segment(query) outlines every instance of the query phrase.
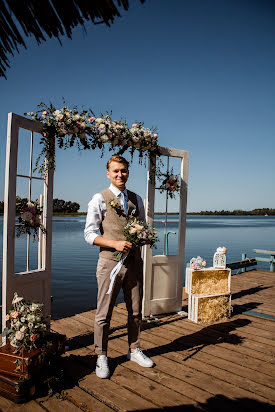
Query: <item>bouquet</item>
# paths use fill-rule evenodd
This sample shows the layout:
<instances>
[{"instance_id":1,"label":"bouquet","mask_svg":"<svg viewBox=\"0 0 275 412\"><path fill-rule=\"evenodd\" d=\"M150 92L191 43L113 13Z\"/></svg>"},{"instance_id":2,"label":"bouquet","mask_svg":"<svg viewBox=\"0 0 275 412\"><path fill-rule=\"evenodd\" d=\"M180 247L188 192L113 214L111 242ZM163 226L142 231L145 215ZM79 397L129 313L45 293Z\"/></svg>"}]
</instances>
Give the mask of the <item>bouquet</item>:
<instances>
[{"instance_id":1,"label":"bouquet","mask_svg":"<svg viewBox=\"0 0 275 412\"><path fill-rule=\"evenodd\" d=\"M196 257L198 258L193 257L190 261L190 267L195 270L197 269L201 269L206 266L206 262L202 257L198 256Z\"/></svg>"},{"instance_id":2,"label":"bouquet","mask_svg":"<svg viewBox=\"0 0 275 412\"><path fill-rule=\"evenodd\" d=\"M20 215L18 219L19 223L17 230L16 237L20 237L22 233L26 233L30 235L33 231L33 242L37 236L38 238L39 228L44 233L46 233L46 229L41 222L41 216L42 210L38 204L38 201L32 202L29 201L20 211Z\"/></svg>"},{"instance_id":3,"label":"bouquet","mask_svg":"<svg viewBox=\"0 0 275 412\"><path fill-rule=\"evenodd\" d=\"M139 247L146 245L144 244L150 245L152 248L158 240L158 237L156 236L156 232L152 230L146 222L141 221L136 218L127 221L123 231L126 241L131 242L134 246ZM115 251L113 255L120 260L123 256L123 252Z\"/></svg>"},{"instance_id":4,"label":"bouquet","mask_svg":"<svg viewBox=\"0 0 275 412\"><path fill-rule=\"evenodd\" d=\"M167 191L168 194L171 199L176 197L175 194L179 192L180 188L180 185L179 178L176 174L175 176L171 170L171 173L164 174L162 175L166 177L165 178L161 183L161 184L159 188L160 192Z\"/></svg>"},{"instance_id":5,"label":"bouquet","mask_svg":"<svg viewBox=\"0 0 275 412\"><path fill-rule=\"evenodd\" d=\"M23 297L19 297L15 292L13 302L12 300L13 308L6 316L6 321L8 322L8 326L4 330L2 335L7 337L11 345L16 348L15 352L19 352L24 349L29 351L42 345L42 339L46 333L46 324L43 322L42 313L43 304L30 302L26 302Z\"/></svg>"}]
</instances>

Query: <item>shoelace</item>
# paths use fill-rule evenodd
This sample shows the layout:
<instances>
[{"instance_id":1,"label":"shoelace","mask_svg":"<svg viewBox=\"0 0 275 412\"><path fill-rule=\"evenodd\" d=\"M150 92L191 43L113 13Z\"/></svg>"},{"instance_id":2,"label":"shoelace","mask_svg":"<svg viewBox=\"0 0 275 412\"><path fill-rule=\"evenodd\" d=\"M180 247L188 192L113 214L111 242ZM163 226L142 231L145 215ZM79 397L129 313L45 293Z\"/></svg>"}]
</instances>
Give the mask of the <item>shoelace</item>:
<instances>
[{"instance_id":1,"label":"shoelace","mask_svg":"<svg viewBox=\"0 0 275 412\"><path fill-rule=\"evenodd\" d=\"M139 355L140 354L143 358L143 359L147 359L147 356L142 352L140 348L136 348L136 353L137 351Z\"/></svg>"}]
</instances>

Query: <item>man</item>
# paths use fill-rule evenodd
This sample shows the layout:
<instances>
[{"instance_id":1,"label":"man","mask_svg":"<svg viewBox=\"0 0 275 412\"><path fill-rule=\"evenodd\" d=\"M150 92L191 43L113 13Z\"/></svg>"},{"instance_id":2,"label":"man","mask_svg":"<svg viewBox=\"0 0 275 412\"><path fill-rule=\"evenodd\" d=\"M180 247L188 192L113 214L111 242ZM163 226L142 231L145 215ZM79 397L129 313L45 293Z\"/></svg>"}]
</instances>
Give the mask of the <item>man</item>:
<instances>
[{"instance_id":1,"label":"man","mask_svg":"<svg viewBox=\"0 0 275 412\"><path fill-rule=\"evenodd\" d=\"M126 185L129 175L129 162L121 156L114 154L107 163L107 176L110 180L111 184L109 188L100 193L95 194L89 203L84 234L85 239L89 244L99 246L100 250L96 276L98 284L97 308L94 329L94 337L95 351L97 355L96 373L99 378L108 378L110 374L108 365L107 350L109 329L112 313L119 290L123 287L124 297L128 313L128 335L129 351L126 357L144 367L153 367L153 362L140 349L140 329L142 318L141 312L143 287L143 266L139 248L134 247L130 242L126 241L123 232L127 216L132 215L144 221L145 217L142 199L134 193L126 189ZM110 283L110 275L118 263L113 254L116 250L128 254L115 278L114 283ZM101 235L97 234L100 229Z\"/></svg>"}]
</instances>

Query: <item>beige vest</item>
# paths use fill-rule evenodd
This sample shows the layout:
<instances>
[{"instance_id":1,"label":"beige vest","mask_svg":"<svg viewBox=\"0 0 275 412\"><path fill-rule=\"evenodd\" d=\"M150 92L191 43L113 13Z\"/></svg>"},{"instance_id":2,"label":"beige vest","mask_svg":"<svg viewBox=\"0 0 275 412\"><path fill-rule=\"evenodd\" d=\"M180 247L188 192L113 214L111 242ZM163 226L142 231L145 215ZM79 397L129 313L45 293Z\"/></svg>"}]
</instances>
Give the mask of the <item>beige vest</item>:
<instances>
[{"instance_id":1,"label":"beige vest","mask_svg":"<svg viewBox=\"0 0 275 412\"><path fill-rule=\"evenodd\" d=\"M125 240L125 237L123 233L123 230L126 223L126 215L122 208L122 213L111 207L109 202L113 199L117 200L116 195L109 189L107 189L101 192L105 203L107 211L106 215L101 224L100 229L103 238L115 240ZM128 197L128 211L127 215L132 215L138 218L139 213L136 194L128 190L127 189ZM112 248L100 247L100 257L102 257L113 260L119 260L113 256L113 252L117 249ZM140 248L135 248L135 256L140 256Z\"/></svg>"}]
</instances>

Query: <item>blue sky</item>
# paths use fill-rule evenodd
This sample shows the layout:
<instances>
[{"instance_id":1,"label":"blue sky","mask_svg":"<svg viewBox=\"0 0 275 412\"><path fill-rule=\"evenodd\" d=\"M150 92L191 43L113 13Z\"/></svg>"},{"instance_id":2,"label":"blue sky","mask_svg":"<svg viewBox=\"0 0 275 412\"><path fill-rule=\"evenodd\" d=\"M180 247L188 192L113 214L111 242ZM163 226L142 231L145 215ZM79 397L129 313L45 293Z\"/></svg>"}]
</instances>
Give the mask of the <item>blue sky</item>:
<instances>
[{"instance_id":1,"label":"blue sky","mask_svg":"<svg viewBox=\"0 0 275 412\"><path fill-rule=\"evenodd\" d=\"M160 145L188 150L190 154L188 201L188 211L250 209L261 207L275 207L274 178L275 172L275 145L274 141L275 121L275 56L274 52L275 36L275 1L258 0L196 0L192 1L180 0L148 0L143 4L130 0L130 9L109 28L102 25L86 24L87 33L80 27L74 28L72 40L62 38L62 48L56 39L50 39L38 46L33 38L26 39L28 50L20 49L20 53L10 58L11 67L7 72L7 80L0 78L0 137L1 141L0 164L0 199L3 199L6 128L8 112L22 113L34 110L41 101L54 103L56 107L61 106L63 95L68 106L91 107L97 113L113 110L113 119L126 118L130 125L134 120L144 121L146 127L157 126ZM88 202L94 193L104 188L108 183L105 177L105 165L107 157L101 159L98 151L80 153L76 150L57 152L57 166L55 176L54 197L80 202L82 212L86 210ZM145 198L145 167L139 165L136 158L131 168L129 188L138 192ZM27 156L27 146L22 145L21 156ZM176 210L176 205L172 201L170 210Z\"/></svg>"}]
</instances>

